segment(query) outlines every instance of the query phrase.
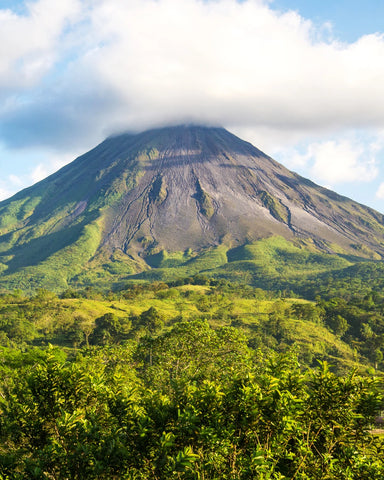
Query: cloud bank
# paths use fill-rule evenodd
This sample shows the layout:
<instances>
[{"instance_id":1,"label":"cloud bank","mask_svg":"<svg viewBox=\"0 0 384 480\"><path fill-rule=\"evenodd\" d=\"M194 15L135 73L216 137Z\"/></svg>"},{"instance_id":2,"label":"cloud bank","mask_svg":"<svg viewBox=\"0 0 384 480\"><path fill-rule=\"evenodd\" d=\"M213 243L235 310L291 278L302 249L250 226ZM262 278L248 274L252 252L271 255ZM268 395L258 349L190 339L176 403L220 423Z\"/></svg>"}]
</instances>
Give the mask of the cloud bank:
<instances>
[{"instance_id":1,"label":"cloud bank","mask_svg":"<svg viewBox=\"0 0 384 480\"><path fill-rule=\"evenodd\" d=\"M311 143L306 147L304 152L300 152L294 149L289 149L284 152L282 160L291 169L306 168L309 176L323 185L333 188L336 184L340 184L352 182L372 182L379 174L379 168L376 156L383 149L382 140L379 135L373 140L366 139L364 143L350 134L336 140L332 139Z\"/></svg>"},{"instance_id":2,"label":"cloud bank","mask_svg":"<svg viewBox=\"0 0 384 480\"><path fill-rule=\"evenodd\" d=\"M242 3L231 0L204 1L194 0L67 0L40 0L31 4L27 16L18 16L9 11L0 11L0 43L1 47L0 92L6 104L2 111L2 119L6 126L2 133L9 142L23 142L10 134L18 127L26 132L34 116L49 132L42 141L60 141L60 130L76 132L86 119L96 128L141 128L162 122L195 121L250 126L265 126L284 129L329 128L334 125L369 126L384 124L384 109L379 100L384 95L384 38L380 35L367 35L351 45L317 38L318 32L312 24L293 12L281 14L262 2L249 0Z\"/></svg>"},{"instance_id":3,"label":"cloud bank","mask_svg":"<svg viewBox=\"0 0 384 480\"><path fill-rule=\"evenodd\" d=\"M239 130L252 130L254 137L261 138L266 131L270 138L300 139L337 130L381 129L384 124L384 35L368 34L353 43L342 43L333 37L328 27L320 29L294 12L283 13L273 9L273 2L222 0L39 0L27 3L24 15L0 9L0 140L11 149L33 145L62 150L70 145L71 150L89 145L116 131L139 130L159 125L192 122L227 126ZM353 151L347 143L314 143L306 154L314 158L313 171L323 182L372 178L377 172L374 159L362 160L362 151ZM326 173L330 155L340 160L332 178L328 178Z\"/></svg>"}]
</instances>

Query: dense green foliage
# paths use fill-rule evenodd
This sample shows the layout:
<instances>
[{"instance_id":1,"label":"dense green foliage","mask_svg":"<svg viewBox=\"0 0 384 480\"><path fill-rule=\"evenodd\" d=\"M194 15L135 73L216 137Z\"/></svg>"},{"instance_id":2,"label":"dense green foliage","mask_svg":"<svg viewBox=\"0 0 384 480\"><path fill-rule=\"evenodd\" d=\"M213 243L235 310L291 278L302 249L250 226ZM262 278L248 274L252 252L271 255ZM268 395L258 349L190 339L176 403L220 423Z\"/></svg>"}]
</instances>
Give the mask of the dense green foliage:
<instances>
[{"instance_id":1,"label":"dense green foliage","mask_svg":"<svg viewBox=\"0 0 384 480\"><path fill-rule=\"evenodd\" d=\"M175 282L131 285L117 292L102 293L90 288L80 291L68 290L60 296L43 289L30 299L19 290L0 298L0 480L41 479L149 479L168 480L275 479L380 480L384 474L382 436L371 433L376 419L384 407L383 396L384 297L376 292L351 298L317 299L316 303L243 285L196 276Z\"/></svg>"},{"instance_id":2,"label":"dense green foliage","mask_svg":"<svg viewBox=\"0 0 384 480\"><path fill-rule=\"evenodd\" d=\"M303 363L314 367L318 361L328 361L340 374L355 366L361 371L382 370L384 349L384 297L376 292L342 299L338 297L312 302L292 297L292 292L267 292L257 288L197 276L167 284L163 283L132 285L119 291L103 293L89 288L82 291L67 290L60 297L46 290L39 290L34 297L26 297L19 291L0 297L0 345L7 347L56 345L67 348L79 348L91 345L103 345L120 344L130 339L137 339L146 334L154 335L167 332L171 326L181 321L205 319L214 327L235 327L245 335L249 346L265 351L285 352L294 349Z\"/></svg>"},{"instance_id":3,"label":"dense green foliage","mask_svg":"<svg viewBox=\"0 0 384 480\"><path fill-rule=\"evenodd\" d=\"M380 292L384 289L384 264L381 262L359 262L356 264L340 270L335 270L332 272L326 272L316 276L311 275L302 282L297 290L302 295L308 298L314 298L317 294L324 298L329 298L337 296L347 299L357 295L369 295L372 290Z\"/></svg>"},{"instance_id":4,"label":"dense green foliage","mask_svg":"<svg viewBox=\"0 0 384 480\"><path fill-rule=\"evenodd\" d=\"M379 480L384 474L383 447L379 438L370 434L369 430L381 406L382 383L377 380L359 377L353 372L343 379L330 372L325 363L315 370L303 371L292 355L264 356L248 348L244 337L237 329L225 327L214 330L206 322L194 321L178 324L166 333L156 337L147 336L123 346L96 348L82 351L66 361L61 351L53 348L45 350L34 349L26 353L3 351L1 369L2 379L0 409L0 466L2 479L207 479L339 479Z\"/></svg>"}]
</instances>

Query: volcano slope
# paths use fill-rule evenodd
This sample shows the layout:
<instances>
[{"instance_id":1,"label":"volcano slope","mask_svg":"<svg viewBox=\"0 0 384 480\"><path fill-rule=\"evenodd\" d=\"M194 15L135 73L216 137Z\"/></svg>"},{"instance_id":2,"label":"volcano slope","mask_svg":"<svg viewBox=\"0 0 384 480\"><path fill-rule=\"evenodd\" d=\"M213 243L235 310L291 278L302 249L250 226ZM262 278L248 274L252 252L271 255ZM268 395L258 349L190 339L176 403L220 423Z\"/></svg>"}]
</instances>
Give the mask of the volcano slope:
<instances>
[{"instance_id":1,"label":"volcano slope","mask_svg":"<svg viewBox=\"0 0 384 480\"><path fill-rule=\"evenodd\" d=\"M131 278L161 278L194 274L224 267L223 273L231 262L249 262L259 262L266 250L284 259L285 264L298 255L304 264L322 264L321 270L345 268L360 258L380 260L384 253L384 218L380 213L317 185L288 170L253 146L223 129L194 126L178 126L151 130L138 134L124 134L109 138L92 150L44 180L0 203L0 285L8 289L21 288L28 291L43 287L58 291L63 290L69 285L104 284L110 287ZM250 275L259 276L264 273L257 269Z\"/></svg>"}]
</instances>

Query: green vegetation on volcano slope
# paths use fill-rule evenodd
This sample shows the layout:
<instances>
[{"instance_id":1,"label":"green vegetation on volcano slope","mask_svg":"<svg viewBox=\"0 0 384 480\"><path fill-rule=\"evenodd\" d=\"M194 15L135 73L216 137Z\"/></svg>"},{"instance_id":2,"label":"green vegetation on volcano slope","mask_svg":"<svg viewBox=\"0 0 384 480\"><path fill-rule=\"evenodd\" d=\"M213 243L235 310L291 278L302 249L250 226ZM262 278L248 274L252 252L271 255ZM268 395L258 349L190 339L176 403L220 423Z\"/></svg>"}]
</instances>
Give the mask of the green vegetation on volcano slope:
<instances>
[{"instance_id":1,"label":"green vegetation on volcano slope","mask_svg":"<svg viewBox=\"0 0 384 480\"><path fill-rule=\"evenodd\" d=\"M351 261L339 255L322 253L306 246L297 246L280 237L272 237L228 251L228 263L222 267L211 272L212 276L220 278L225 278L232 281L242 281L261 288L272 289L293 289L304 281L306 277L320 274L327 271L337 271L352 265Z\"/></svg>"},{"instance_id":2,"label":"green vegetation on volcano slope","mask_svg":"<svg viewBox=\"0 0 384 480\"><path fill-rule=\"evenodd\" d=\"M28 266L22 267L24 257L15 250L13 259L8 259L8 265L0 264L0 286L9 291L20 288L27 293L34 294L41 287L60 293L70 287L79 288L93 286L106 290L111 288L118 289L129 283L161 281L168 282L200 274L214 278L227 280L270 290L289 290L313 300L318 292L323 296L335 296L346 291L352 294L363 289L368 292L370 286L379 289L383 287L382 274L384 268L382 262L374 262L339 254L325 254L308 245L295 245L280 237L272 237L236 248L230 248L224 244L197 252L189 250L182 252L154 251L145 258L133 257L117 251L112 255L97 252L102 233L102 223L100 219L84 227L78 225L77 239L71 244L67 238L61 239L62 245L57 252L53 252L45 259L35 258L31 248ZM35 250L49 252L49 247L37 242Z\"/></svg>"},{"instance_id":3,"label":"green vegetation on volcano slope","mask_svg":"<svg viewBox=\"0 0 384 480\"><path fill-rule=\"evenodd\" d=\"M348 299L351 298L357 294L361 296L369 295L371 291L383 291L384 287L384 262L366 262L359 262L344 269L330 272L325 272L319 275L310 275L296 287L297 291L308 298L313 298L317 295L327 299L337 296Z\"/></svg>"},{"instance_id":4,"label":"green vegetation on volcano slope","mask_svg":"<svg viewBox=\"0 0 384 480\"><path fill-rule=\"evenodd\" d=\"M186 259L186 254L179 253L173 254L163 251L156 256L155 268L132 277L132 281L142 280L153 281L169 281L173 279L202 274L212 278L227 280L234 283L247 284L268 290L293 292L297 295L313 300L319 295L323 298L331 298L337 296L350 298L356 295L367 295L372 290L381 291L384 287L384 263L380 261L373 261L340 254L324 254L307 245L295 245L280 237L275 236L233 249L229 249L224 245L205 251L203 255Z\"/></svg>"},{"instance_id":5,"label":"green vegetation on volcano slope","mask_svg":"<svg viewBox=\"0 0 384 480\"><path fill-rule=\"evenodd\" d=\"M128 259L121 257L97 266L92 264L81 273L73 278L72 284L78 288L90 285L95 285L102 288L114 284L117 288L127 282L136 283L140 281L150 282L157 281L163 281L168 282L178 278L183 278L200 274L219 279L223 279L244 284L248 284L270 290L302 290L306 278L313 279L326 272L342 271L353 264L363 260L335 254L325 254L318 251L312 246L304 245L295 245L281 237L275 236L233 249L224 244L198 252L169 252L164 250L150 255L141 261L141 265L136 263L136 267L147 268L142 273L132 274L132 262L127 266Z\"/></svg>"},{"instance_id":6,"label":"green vegetation on volcano slope","mask_svg":"<svg viewBox=\"0 0 384 480\"><path fill-rule=\"evenodd\" d=\"M104 166L105 157L101 147L96 147L95 152L99 154L94 157L92 152L79 158L53 175L1 203L0 210L0 285L9 290L20 288L33 293L39 288L47 288L57 291L66 289L74 276L81 272L96 253L100 245L104 222L108 220L108 208L117 202L126 191L134 187L137 181L140 156L132 156L118 162L108 162L108 167ZM87 175L82 174L87 163ZM90 155L93 162L87 161Z\"/></svg>"}]
</instances>

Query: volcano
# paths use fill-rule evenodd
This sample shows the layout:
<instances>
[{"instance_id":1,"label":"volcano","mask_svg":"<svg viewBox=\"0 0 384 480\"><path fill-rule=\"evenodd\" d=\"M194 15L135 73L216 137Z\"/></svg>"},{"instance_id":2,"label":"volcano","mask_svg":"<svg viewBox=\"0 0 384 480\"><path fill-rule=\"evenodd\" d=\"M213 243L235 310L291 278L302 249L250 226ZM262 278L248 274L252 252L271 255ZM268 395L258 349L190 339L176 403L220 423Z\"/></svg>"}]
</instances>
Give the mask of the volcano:
<instances>
[{"instance_id":1,"label":"volcano","mask_svg":"<svg viewBox=\"0 0 384 480\"><path fill-rule=\"evenodd\" d=\"M150 130L142 133L113 136L46 179L0 203L0 284L6 288L34 289L44 285L59 291L80 280L92 283L101 277L110 282L155 269L168 259L168 266L186 264L211 249L221 248L226 261L230 260L230 252L263 239L280 237L298 247L328 254L350 256L380 260L384 253L384 216L374 210L319 186L289 170L253 146L224 129L198 126L178 126Z\"/></svg>"}]
</instances>

